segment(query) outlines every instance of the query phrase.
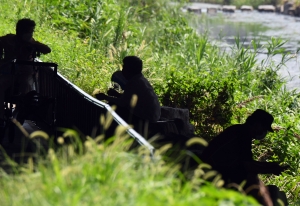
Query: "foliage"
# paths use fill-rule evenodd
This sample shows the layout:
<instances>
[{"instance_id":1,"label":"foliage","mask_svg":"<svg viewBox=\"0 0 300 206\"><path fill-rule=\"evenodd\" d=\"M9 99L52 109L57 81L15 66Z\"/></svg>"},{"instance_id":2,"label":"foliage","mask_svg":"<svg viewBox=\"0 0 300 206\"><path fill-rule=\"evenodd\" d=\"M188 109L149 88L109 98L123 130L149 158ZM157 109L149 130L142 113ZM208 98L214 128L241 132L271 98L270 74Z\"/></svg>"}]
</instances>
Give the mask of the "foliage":
<instances>
[{"instance_id":1,"label":"foliage","mask_svg":"<svg viewBox=\"0 0 300 206\"><path fill-rule=\"evenodd\" d=\"M231 96L233 93L233 85L228 84L225 78L216 85L216 81L208 82L200 75L193 70L191 71L179 72L174 69L166 76L165 81L167 82L166 86L162 90L161 101L163 105L180 108L189 108L190 117L195 127L196 133L205 139L209 140L217 134L225 127L228 126L232 115L232 111L233 97Z\"/></svg>"},{"instance_id":2,"label":"foliage","mask_svg":"<svg viewBox=\"0 0 300 206\"><path fill-rule=\"evenodd\" d=\"M228 125L244 122L246 117L257 108L266 109L274 115L276 131L261 142L253 142L255 158L265 161L280 161L291 166L290 170L278 177L270 176L263 177L266 182L279 185L288 195L291 203L299 202L299 136L300 132L299 105L299 94L295 91L286 91L285 82L278 74L278 70L282 68L287 60L291 60L293 56L282 48L284 41L279 39L269 39L268 44L261 47L257 39L248 46L243 44L241 38L237 37L234 46L228 50L221 49L218 44L209 40L209 32L199 35L191 27L193 18L188 14L182 14L177 7L171 7L164 1L140 1L104 0L100 1L82 0L63 1L59 0L31 0L23 2L16 0L2 0L0 6L0 35L14 31L16 20L25 17L33 18L37 23L35 38L49 45L52 49L52 53L41 57L43 61L53 61L58 63L60 72L78 86L91 94L94 89L106 91L111 73L121 68L121 59L127 55L138 55L144 60L144 73L153 85L163 105L188 108L190 112L191 122L196 126L196 134L208 140ZM58 187L45 176L62 177L61 172L65 170L52 171L42 167L41 172L36 175L32 173L21 177L38 183L32 185L34 193L26 193L27 182L23 188L27 197L42 197L41 204L53 194L53 202L64 199L66 204L77 203L90 192L94 194L90 201L99 200L94 191L99 188L102 180L93 184L97 172L88 172L102 169L96 165L97 160L90 161L83 157L68 163L73 168L77 162L83 160L79 168L87 167L86 178L79 181L83 170L73 169L75 175L66 180L60 179L63 188ZM136 176L135 183L169 186L164 191L162 186L152 193L153 199L169 204L179 201L192 201L199 198L201 193L191 193L190 199L185 196L184 190L171 191L171 183L162 181L158 183L144 182ZM17 183L20 179L4 175L7 180L1 179L2 188L8 188L6 195L15 190ZM129 185L120 198L130 197L139 200L137 196L131 196L129 192L138 190L132 182L117 182L115 187ZM269 54L265 60L258 62L256 56L261 50ZM141 202L146 201L148 190L142 186ZM282 55L282 61L278 63L273 62L274 55ZM74 179L74 188L68 192L67 187ZM120 167L119 163L111 163L109 169ZM103 153L96 153L95 157L104 157ZM129 173L130 177L135 177L136 173ZM135 164L128 160L129 167ZM95 167L86 163L95 162ZM216 189L206 189L215 193ZM78 195L73 200L74 192ZM40 183L39 174L43 177ZM92 191L86 188L97 188ZM162 173L161 178L167 173ZM172 198L175 194L176 201ZM88 177L90 173L94 177Z\"/></svg>"}]
</instances>

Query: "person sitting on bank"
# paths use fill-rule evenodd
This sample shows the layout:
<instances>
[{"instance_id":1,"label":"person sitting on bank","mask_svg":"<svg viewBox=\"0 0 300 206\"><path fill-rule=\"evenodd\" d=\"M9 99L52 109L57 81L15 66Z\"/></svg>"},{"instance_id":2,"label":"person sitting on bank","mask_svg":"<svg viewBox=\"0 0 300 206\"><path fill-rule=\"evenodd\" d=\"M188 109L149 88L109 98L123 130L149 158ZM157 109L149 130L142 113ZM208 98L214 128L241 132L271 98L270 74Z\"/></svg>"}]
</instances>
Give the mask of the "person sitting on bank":
<instances>
[{"instance_id":1,"label":"person sitting on bank","mask_svg":"<svg viewBox=\"0 0 300 206\"><path fill-rule=\"evenodd\" d=\"M277 163L273 162L261 162L253 160L252 149L252 139L261 140L265 138L268 132L273 132L271 125L274 119L272 115L265 111L257 108L246 120L245 124L238 124L228 127L221 133L214 138L204 150L200 158L202 161L211 165L213 169L218 171L222 176L223 181L224 179L226 186L233 183L239 185L245 180L247 181L244 189L248 188L253 185L257 185L260 188L266 188L259 179L257 174L273 174L278 175L289 167L285 166L281 166ZM261 190L253 190L249 193L257 198L263 205L267 205L268 200L262 197L269 197L262 194L258 195ZM286 202L286 197L282 200Z\"/></svg>"},{"instance_id":2,"label":"person sitting on bank","mask_svg":"<svg viewBox=\"0 0 300 206\"><path fill-rule=\"evenodd\" d=\"M18 84L18 93L24 94L32 90L33 80L33 70L32 66L18 66L14 74L11 73L12 60L16 60L33 61L37 53L47 54L51 52L51 49L47 45L35 40L33 37L34 30L36 25L34 21L27 18L23 18L18 21L16 25L16 34L8 34L0 37L0 105L0 127L4 126L4 109L3 105L4 101L5 93L8 89L14 87L15 89Z\"/></svg>"},{"instance_id":3,"label":"person sitting on bank","mask_svg":"<svg viewBox=\"0 0 300 206\"><path fill-rule=\"evenodd\" d=\"M161 112L160 104L157 96L155 93L153 88L149 82L142 73L143 66L143 62L139 57L133 56L126 56L123 60L123 65L122 74L127 81L122 94L117 92L114 90L109 90L107 95L103 93L96 94L96 98L100 100L107 100L111 106L116 104L117 108L116 112L126 121L128 121L134 125L141 120L143 121L147 121L151 123L159 120ZM138 98L135 106L131 109L131 102L134 95ZM130 118L132 118L132 122L130 122Z\"/></svg>"}]
</instances>

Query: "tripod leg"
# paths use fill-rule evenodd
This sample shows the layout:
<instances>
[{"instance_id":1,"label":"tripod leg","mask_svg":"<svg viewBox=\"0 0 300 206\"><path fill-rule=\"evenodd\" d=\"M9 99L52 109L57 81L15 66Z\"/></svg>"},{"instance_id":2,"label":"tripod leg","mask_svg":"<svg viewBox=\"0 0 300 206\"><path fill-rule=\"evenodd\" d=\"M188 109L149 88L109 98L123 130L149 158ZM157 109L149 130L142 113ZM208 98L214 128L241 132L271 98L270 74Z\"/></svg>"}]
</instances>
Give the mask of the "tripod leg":
<instances>
[{"instance_id":1,"label":"tripod leg","mask_svg":"<svg viewBox=\"0 0 300 206\"><path fill-rule=\"evenodd\" d=\"M4 137L5 131L5 126L4 121L2 125L0 122L1 126L0 124L0 145L2 145Z\"/></svg>"},{"instance_id":2,"label":"tripod leg","mask_svg":"<svg viewBox=\"0 0 300 206\"><path fill-rule=\"evenodd\" d=\"M5 132L7 127L7 123L6 123L5 119L7 119L8 106L7 103L4 103L3 106L4 114L4 118L0 118L0 145L3 145L4 135L5 137Z\"/></svg>"},{"instance_id":3,"label":"tripod leg","mask_svg":"<svg viewBox=\"0 0 300 206\"><path fill-rule=\"evenodd\" d=\"M15 132L15 127L14 123L10 121L8 128L8 133L9 143L13 143L14 142Z\"/></svg>"}]
</instances>

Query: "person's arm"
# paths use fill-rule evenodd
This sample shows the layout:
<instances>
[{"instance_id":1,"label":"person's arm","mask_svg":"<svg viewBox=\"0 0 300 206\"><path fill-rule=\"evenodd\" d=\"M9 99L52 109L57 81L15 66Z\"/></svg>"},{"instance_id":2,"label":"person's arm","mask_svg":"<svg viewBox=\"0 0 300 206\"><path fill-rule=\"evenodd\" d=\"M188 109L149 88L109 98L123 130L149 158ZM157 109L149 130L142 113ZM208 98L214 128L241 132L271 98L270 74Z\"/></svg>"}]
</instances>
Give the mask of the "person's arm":
<instances>
[{"instance_id":1,"label":"person's arm","mask_svg":"<svg viewBox=\"0 0 300 206\"><path fill-rule=\"evenodd\" d=\"M249 173L262 174L268 174L281 175L279 174L290 167L288 166L281 166L277 163L273 162L264 162L254 161L255 160L251 161L244 162L244 166Z\"/></svg>"},{"instance_id":2,"label":"person's arm","mask_svg":"<svg viewBox=\"0 0 300 206\"><path fill-rule=\"evenodd\" d=\"M99 100L105 100L113 104L115 104L119 106L123 106L123 102L121 98L111 97L103 93L98 93L100 94L96 94L95 97Z\"/></svg>"},{"instance_id":3,"label":"person's arm","mask_svg":"<svg viewBox=\"0 0 300 206\"><path fill-rule=\"evenodd\" d=\"M21 38L17 36L16 39L17 37L17 44L21 46L28 46L33 48L38 52L42 53L43 54L47 54L51 52L51 51L50 47L45 44L41 43L38 41L37 41L32 37L28 38L30 39L25 38Z\"/></svg>"},{"instance_id":4,"label":"person's arm","mask_svg":"<svg viewBox=\"0 0 300 206\"><path fill-rule=\"evenodd\" d=\"M41 43L37 41L32 38L29 42L30 45L35 48L35 49L43 54L47 54L51 52L51 51L50 47L45 44Z\"/></svg>"},{"instance_id":5,"label":"person's arm","mask_svg":"<svg viewBox=\"0 0 300 206\"><path fill-rule=\"evenodd\" d=\"M122 96L122 94L118 92L114 89L109 89L107 92L108 95L114 97L118 98Z\"/></svg>"},{"instance_id":6,"label":"person's arm","mask_svg":"<svg viewBox=\"0 0 300 206\"><path fill-rule=\"evenodd\" d=\"M119 94L121 95L118 97L111 97L103 93L100 93L95 95L97 99L102 100L106 100L111 104L116 104L117 106L128 107L128 108L130 107L130 103L134 94L135 85L128 84L125 89L123 94Z\"/></svg>"}]
</instances>

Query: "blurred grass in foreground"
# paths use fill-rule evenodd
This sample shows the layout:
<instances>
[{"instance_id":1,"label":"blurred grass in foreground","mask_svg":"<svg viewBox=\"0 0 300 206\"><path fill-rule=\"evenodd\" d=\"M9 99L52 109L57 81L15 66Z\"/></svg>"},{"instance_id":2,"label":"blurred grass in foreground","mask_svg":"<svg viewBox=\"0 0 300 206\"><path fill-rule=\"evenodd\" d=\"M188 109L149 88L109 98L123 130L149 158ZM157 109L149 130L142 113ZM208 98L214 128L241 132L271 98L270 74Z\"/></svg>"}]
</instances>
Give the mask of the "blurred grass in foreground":
<instances>
[{"instance_id":1,"label":"blurred grass in foreground","mask_svg":"<svg viewBox=\"0 0 300 206\"><path fill-rule=\"evenodd\" d=\"M15 165L15 171L19 171L18 174L6 174L4 171L0 172L0 187L1 206L16 205L28 206L43 205L138 205L242 205L257 205L255 200L237 192L226 190L221 188L222 182L219 177L214 174L204 173L205 164L201 164L198 169L193 172L190 180L185 180L182 176L177 165L164 162L160 157L170 148L168 145L158 149L154 157L153 161L147 149L142 147L137 148L134 152L127 152L132 141L120 126L118 134L115 138L103 142L101 136L85 141L82 148L82 152L76 152L76 144L64 144L64 138L60 139L61 147L55 151L51 148L47 151L45 158L39 158L37 164L33 163L33 159L29 158L27 164L21 166ZM72 134L74 138L78 138L77 134L71 131L66 131L69 135ZM210 183L204 179L214 177L215 175L215 181ZM11 161L10 165L14 165Z\"/></svg>"}]
</instances>

